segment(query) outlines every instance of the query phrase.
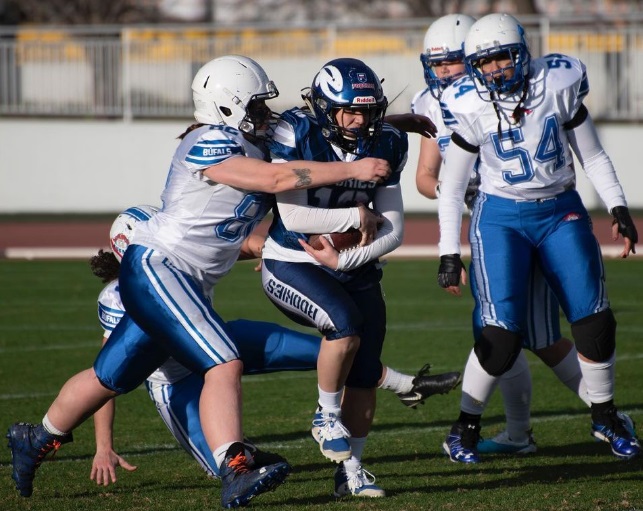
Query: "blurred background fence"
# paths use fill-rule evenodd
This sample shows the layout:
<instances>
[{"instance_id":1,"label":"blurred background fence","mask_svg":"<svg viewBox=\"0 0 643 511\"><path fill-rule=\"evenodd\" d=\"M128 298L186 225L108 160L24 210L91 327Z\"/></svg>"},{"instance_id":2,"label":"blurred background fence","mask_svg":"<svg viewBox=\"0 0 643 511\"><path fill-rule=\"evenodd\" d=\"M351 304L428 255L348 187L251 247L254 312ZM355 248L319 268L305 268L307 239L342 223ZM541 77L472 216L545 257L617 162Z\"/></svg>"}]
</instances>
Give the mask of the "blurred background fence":
<instances>
[{"instance_id":1,"label":"blurred background fence","mask_svg":"<svg viewBox=\"0 0 643 511\"><path fill-rule=\"evenodd\" d=\"M243 54L255 58L270 72L282 94L274 104L276 111L297 104L299 91L325 61L340 56L360 57L371 65L386 82L385 89L390 99L399 96L391 106L390 113L407 112L413 94L423 86L419 57L425 30L433 19L389 20L361 23L307 23L305 28L271 24L250 24L233 28L216 29L212 24L129 26L22 26L0 29L0 116L39 116L141 119L191 117L193 108L189 85L196 70L210 59L229 53ZM586 104L597 121L643 121L643 36L643 15L632 15L628 19L616 18L520 16L529 36L532 53L537 56L549 53L561 53L579 57L587 65L591 90Z\"/></svg>"},{"instance_id":2,"label":"blurred background fence","mask_svg":"<svg viewBox=\"0 0 643 511\"><path fill-rule=\"evenodd\" d=\"M158 204L168 165L177 143L176 137L194 120L190 85L195 71L204 63L223 54L238 53L257 59L276 83L281 94L269 104L277 113L301 103L300 94L325 62L340 55L362 58L385 80L384 89L390 101L389 113L408 112L413 95L425 87L419 56L425 30L435 18L367 20L359 15L360 23L346 21L273 23L238 23L223 26L216 23L80 25L62 25L23 23L0 29L0 215L27 213L113 213L137 203ZM585 102L598 125L599 135L616 168L631 207L643 209L643 177L636 148L643 135L643 15L633 11L626 16L519 15L525 26L533 54L562 53L578 57L587 65L590 91ZM420 145L420 135L409 136L409 160L401 178L406 212L435 212L438 204L418 194L415 184L415 171ZM586 177L579 170L577 186L589 209L605 208ZM81 0L60 0L65 12L77 13ZM257 3L237 1L237 10ZM112 3L95 0L94 7L106 7ZM335 1L316 3L315 12ZM33 6L43 5L31 0Z\"/></svg>"}]
</instances>

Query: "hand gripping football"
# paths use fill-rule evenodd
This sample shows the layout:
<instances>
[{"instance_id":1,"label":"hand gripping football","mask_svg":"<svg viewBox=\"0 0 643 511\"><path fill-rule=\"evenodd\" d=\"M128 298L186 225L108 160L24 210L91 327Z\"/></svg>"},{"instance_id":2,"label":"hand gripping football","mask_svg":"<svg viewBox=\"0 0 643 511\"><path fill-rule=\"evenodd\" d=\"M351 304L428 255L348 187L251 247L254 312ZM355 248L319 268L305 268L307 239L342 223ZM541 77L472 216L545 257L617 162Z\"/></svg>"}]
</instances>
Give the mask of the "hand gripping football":
<instances>
[{"instance_id":1,"label":"hand gripping football","mask_svg":"<svg viewBox=\"0 0 643 511\"><path fill-rule=\"evenodd\" d=\"M327 239L336 250L340 252L353 249L359 246L361 239L361 233L358 229L352 228L344 232L339 232L324 234L310 234L308 242L315 250L322 250L323 246L319 238L323 236Z\"/></svg>"}]
</instances>

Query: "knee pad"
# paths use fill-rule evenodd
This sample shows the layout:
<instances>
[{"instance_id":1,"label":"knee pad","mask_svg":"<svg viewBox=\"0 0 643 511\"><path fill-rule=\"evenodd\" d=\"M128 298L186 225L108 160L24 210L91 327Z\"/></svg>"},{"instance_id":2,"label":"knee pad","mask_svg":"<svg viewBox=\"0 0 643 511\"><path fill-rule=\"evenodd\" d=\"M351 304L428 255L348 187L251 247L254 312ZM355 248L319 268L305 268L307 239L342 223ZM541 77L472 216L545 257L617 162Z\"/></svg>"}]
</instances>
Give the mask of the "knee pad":
<instances>
[{"instance_id":1,"label":"knee pad","mask_svg":"<svg viewBox=\"0 0 643 511\"><path fill-rule=\"evenodd\" d=\"M616 321L610 308L606 310L593 314L571 324L571 331L575 341L577 351L586 358L595 362L602 362L607 360L611 357L615 350Z\"/></svg>"},{"instance_id":2,"label":"knee pad","mask_svg":"<svg viewBox=\"0 0 643 511\"><path fill-rule=\"evenodd\" d=\"M487 373L493 376L499 376L503 374L512 367L522 348L522 337L519 333L495 326L488 325L483 327L477 342L474 347L474 351L481 365Z\"/></svg>"}]
</instances>

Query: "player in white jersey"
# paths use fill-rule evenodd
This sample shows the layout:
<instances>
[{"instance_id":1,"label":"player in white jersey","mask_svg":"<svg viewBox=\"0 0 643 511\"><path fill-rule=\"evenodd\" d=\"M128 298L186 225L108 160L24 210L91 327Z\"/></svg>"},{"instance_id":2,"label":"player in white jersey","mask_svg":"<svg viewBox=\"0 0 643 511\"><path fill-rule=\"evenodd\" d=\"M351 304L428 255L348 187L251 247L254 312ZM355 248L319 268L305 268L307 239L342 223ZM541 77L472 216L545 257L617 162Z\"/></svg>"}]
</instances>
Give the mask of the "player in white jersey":
<instances>
[{"instance_id":1,"label":"player in white jersey","mask_svg":"<svg viewBox=\"0 0 643 511\"><path fill-rule=\"evenodd\" d=\"M22 497L32 495L35 472L44 456L62 442L71 440L71 431L111 398L134 389L171 356L205 379L200 404L200 422L209 447L221 471L223 508L245 505L254 497L283 483L291 468L285 461L257 469L244 453L241 413L241 362L229 330L211 306L212 288L236 262L242 243L274 202L270 194L296 188L306 188L351 179L375 182L390 175L387 161L373 158L347 163L288 162L279 164L269 163L265 147L272 114L265 101L278 96L277 88L258 64L246 57L226 55L204 65L196 74L192 84L197 124L186 130L174 155L162 196L163 208L137 232L137 242L128 247L123 258L119 282L121 296L127 311L90 368L68 379L40 424L13 424L8 434L13 466L13 478Z\"/></svg>"},{"instance_id":2,"label":"player in white jersey","mask_svg":"<svg viewBox=\"0 0 643 511\"><path fill-rule=\"evenodd\" d=\"M199 420L199 399L204 379L170 358L144 382L159 414L175 439L197 462L209 476L219 478L219 470L207 445ZM240 319L227 322L244 365L243 370L245 375L262 374L278 371L306 371L315 369L321 341L319 337L291 330L273 323ZM158 211L155 207L142 205L128 208L117 216L110 230L110 244L113 252L100 252L90 260L92 272L107 284L98 297L98 317L104 330L103 345L107 340L125 313L118 286L118 278L122 256L135 235L137 225L148 220ZM414 407L432 395L447 393L459 383L460 373L456 372L433 375L424 374L423 370L415 377L398 372L385 366L378 387L395 392L404 405ZM116 481L116 470L118 466L130 471L136 469L114 451L113 442L114 400L110 400L94 416L96 450L90 476L98 484L106 485ZM266 237L253 233L244 241L239 259L259 259ZM257 467L281 461L280 456L260 450L246 441L246 456L251 457Z\"/></svg>"},{"instance_id":3,"label":"player in white jersey","mask_svg":"<svg viewBox=\"0 0 643 511\"><path fill-rule=\"evenodd\" d=\"M460 275L463 267L460 257L461 206L469 180L470 170L476 162L481 184L473 208L469 237L472 249L470 284L475 301L474 320L475 354L482 369L493 376L500 376L512 368L529 328L528 321L529 277L536 260L571 325L592 412L592 435L607 442L616 456L627 460L639 454L640 446L633 430L618 413L613 401L614 380L615 322L606 293L600 248L592 232L591 220L575 188L575 176L571 150L575 153L592 183L614 218L616 236L619 232L624 238L623 258L633 252L639 236L627 209L625 198L609 158L605 154L583 100L589 89L584 65L578 59L556 54L532 60L521 24L507 14L491 14L477 21L467 33L464 46L467 75L452 84L442 95L443 120L454 131L445 156L439 208L441 236L438 283L453 295L460 295ZM453 461L477 462L480 415L461 412L443 446Z\"/></svg>"},{"instance_id":4,"label":"player in white jersey","mask_svg":"<svg viewBox=\"0 0 643 511\"><path fill-rule=\"evenodd\" d=\"M436 138L423 138L416 173L416 183L420 193L433 200L439 196L439 176L443 155L450 141L451 130L442 122L440 100L443 90L466 73L463 46L468 31L475 21L472 17L460 14L451 14L438 19L428 28L424 40L424 51L420 57L427 87L416 94L411 105L413 113L429 116L435 120L437 131ZM498 384L503 397L507 422L506 429L494 437L479 441L477 448L479 453L527 454L536 451L536 445L530 432L531 378L526 357L522 350L511 369L498 378L490 375L482 369L473 350L465 366L461 409L467 413L481 415L492 390ZM523 347L532 351L551 368L559 379L590 406L575 347L571 341L561 336L557 301L536 263L533 269L534 273L530 280L530 290L528 331L523 340ZM475 172L466 191L465 203L471 208L479 184Z\"/></svg>"},{"instance_id":5,"label":"player in white jersey","mask_svg":"<svg viewBox=\"0 0 643 511\"><path fill-rule=\"evenodd\" d=\"M335 495L354 495L362 497L382 497L385 493L360 463L375 409L375 390L382 366L380 358L386 327L386 312L380 284L382 272L378 258L400 246L403 234L403 210L399 179L407 157L407 136L383 121L387 103L378 76L363 61L340 57L325 64L316 76L305 98L308 108L296 108L282 114L271 148L274 157L286 160L301 159L321 161L357 161L366 156L382 157L390 162L393 172L388 180L380 184L348 180L334 185L277 195L278 212L271 226L263 255L263 283L266 294L287 316L300 323L315 327L324 335L318 360L318 408L314 415L312 433L325 457L340 464L335 472ZM382 227L373 229L368 245L339 253L327 242L322 250L315 250L305 242L312 233L342 232L354 226L360 212L370 203L381 215ZM310 208L325 208L325 214L317 223L311 221Z\"/></svg>"}]
</instances>

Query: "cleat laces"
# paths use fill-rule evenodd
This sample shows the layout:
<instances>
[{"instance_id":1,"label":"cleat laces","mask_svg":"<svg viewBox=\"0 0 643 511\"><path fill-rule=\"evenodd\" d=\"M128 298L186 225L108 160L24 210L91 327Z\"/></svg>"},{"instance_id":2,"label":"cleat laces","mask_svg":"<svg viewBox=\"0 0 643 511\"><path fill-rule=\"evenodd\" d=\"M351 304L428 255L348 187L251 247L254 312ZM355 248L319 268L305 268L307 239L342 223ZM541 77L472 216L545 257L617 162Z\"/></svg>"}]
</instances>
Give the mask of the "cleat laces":
<instances>
[{"instance_id":1,"label":"cleat laces","mask_svg":"<svg viewBox=\"0 0 643 511\"><path fill-rule=\"evenodd\" d=\"M250 471L248 467L248 461L245 455L240 453L233 458L228 462L228 467L230 467L235 473L240 474L248 473Z\"/></svg>"},{"instance_id":2,"label":"cleat laces","mask_svg":"<svg viewBox=\"0 0 643 511\"><path fill-rule=\"evenodd\" d=\"M372 485L375 483L376 479L374 475L361 467L357 471L353 472L346 471L347 480L348 482L349 488L354 489L360 488L366 485Z\"/></svg>"},{"instance_id":3,"label":"cleat laces","mask_svg":"<svg viewBox=\"0 0 643 511\"><path fill-rule=\"evenodd\" d=\"M334 414L327 414L322 412L320 417L314 417L312 424L314 428L319 428L318 432L325 440L329 440L341 438L347 438L351 436L347 428L337 418Z\"/></svg>"}]
</instances>

